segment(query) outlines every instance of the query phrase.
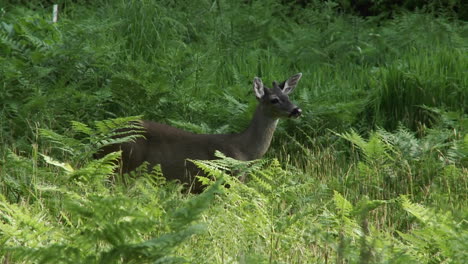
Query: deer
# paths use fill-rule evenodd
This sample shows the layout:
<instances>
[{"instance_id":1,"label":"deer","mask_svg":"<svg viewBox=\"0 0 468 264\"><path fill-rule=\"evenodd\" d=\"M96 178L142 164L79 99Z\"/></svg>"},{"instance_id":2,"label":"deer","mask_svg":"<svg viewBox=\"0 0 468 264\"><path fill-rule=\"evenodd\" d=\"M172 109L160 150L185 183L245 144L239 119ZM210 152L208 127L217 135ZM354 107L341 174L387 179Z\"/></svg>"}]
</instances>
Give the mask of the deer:
<instances>
[{"instance_id":1,"label":"deer","mask_svg":"<svg viewBox=\"0 0 468 264\"><path fill-rule=\"evenodd\" d=\"M137 137L134 141L105 146L94 156L98 158L112 152L121 151L121 173L127 173L133 171L145 162L149 165L148 170L159 164L163 175L168 180L177 180L190 186L190 192L199 193L204 189L199 182L195 181L196 176L204 174L189 160L210 160L217 159L214 152L218 151L231 158L242 161L249 161L262 158L267 151L269 147L279 120L283 118L297 118L301 116L302 110L291 102L288 95L294 90L302 76L301 72L280 83L274 81L271 89L265 86L260 78L256 77L253 80L253 90L258 103L249 126L243 132L232 134L197 134L164 124L148 121L142 121L142 137Z\"/></svg>"}]
</instances>

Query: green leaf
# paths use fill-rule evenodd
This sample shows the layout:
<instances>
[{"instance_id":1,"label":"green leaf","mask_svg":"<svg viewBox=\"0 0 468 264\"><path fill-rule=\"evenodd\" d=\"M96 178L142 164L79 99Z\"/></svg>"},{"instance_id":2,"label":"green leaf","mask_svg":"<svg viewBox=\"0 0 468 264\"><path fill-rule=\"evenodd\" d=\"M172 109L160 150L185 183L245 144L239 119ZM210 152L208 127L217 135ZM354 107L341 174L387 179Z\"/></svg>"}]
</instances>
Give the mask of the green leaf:
<instances>
[{"instance_id":1,"label":"green leaf","mask_svg":"<svg viewBox=\"0 0 468 264\"><path fill-rule=\"evenodd\" d=\"M44 159L46 163L50 164L54 166L59 167L63 169L69 174L74 172L75 171L69 163L66 163L60 162L44 154L40 154Z\"/></svg>"}]
</instances>

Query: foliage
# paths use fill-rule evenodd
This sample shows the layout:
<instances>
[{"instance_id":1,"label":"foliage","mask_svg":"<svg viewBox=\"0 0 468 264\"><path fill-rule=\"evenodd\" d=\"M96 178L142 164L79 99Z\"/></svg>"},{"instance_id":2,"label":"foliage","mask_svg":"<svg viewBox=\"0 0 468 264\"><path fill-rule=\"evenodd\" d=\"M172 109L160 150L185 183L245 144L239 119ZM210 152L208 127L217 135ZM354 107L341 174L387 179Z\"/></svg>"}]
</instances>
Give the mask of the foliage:
<instances>
[{"instance_id":1,"label":"foliage","mask_svg":"<svg viewBox=\"0 0 468 264\"><path fill-rule=\"evenodd\" d=\"M15 164L15 168L7 167L2 176L9 175L9 172L20 173L18 166L35 173L35 181L29 185L29 191L23 193L15 192L13 197L17 197L19 203L13 202L2 194L0 203L1 213L2 252L8 260L47 263L142 263L157 262L184 263L183 258L174 254L174 249L191 236L205 230L202 225L196 224L201 213L209 207L220 187L220 182L216 182L202 194L186 201L177 206L177 210L168 211L174 201L180 203L180 198L172 197L181 189L174 189L169 196L162 190L161 182L153 180L158 174L143 173L139 179L133 180L127 189L108 181L116 167L116 160L120 157L120 153L111 153L100 159L82 164L82 157L89 154L89 150L98 142L102 144L111 144L119 142L111 137L109 132L136 118L122 118L118 119L96 122L96 130L82 124L73 123L74 131L85 132L88 137L77 140L47 131L42 134L53 140L54 145L67 152L75 164L81 163L79 168L44 155L45 165L24 162ZM49 177L55 166L58 170L54 173L55 178ZM3 182L5 188L10 188L7 182ZM101 134L107 130L107 138ZM14 156L17 160L22 158Z\"/></svg>"},{"instance_id":2,"label":"foliage","mask_svg":"<svg viewBox=\"0 0 468 264\"><path fill-rule=\"evenodd\" d=\"M393 130L401 120L412 129L428 122L428 117L417 106L445 107L449 110L466 109L466 95L467 78L463 70L466 66L466 24L422 13L396 15L392 20L375 21L347 15L338 15L335 7L325 4L318 5L314 8L290 9L271 0L254 1L248 5L239 2L197 0L175 4L170 1L119 1L95 3L99 6L96 12L88 12L80 5L69 3L63 6L59 23L50 23L50 9L31 10L9 6L1 16L0 35L0 76L3 86L0 94L2 122L2 140L6 143L14 142L22 149L28 148L34 130L38 126L61 130L72 120L90 122L118 116L139 115L197 131L215 132L214 127L224 127L221 132L235 132L243 127L253 110L254 100L248 93L252 77L259 76L268 82L302 70L304 77L294 99L306 110L303 123L324 124L323 128L347 128L358 123L362 126L379 125ZM205 118L207 112L218 112L217 118ZM229 126L223 121L230 118L237 113Z\"/></svg>"},{"instance_id":3,"label":"foliage","mask_svg":"<svg viewBox=\"0 0 468 264\"><path fill-rule=\"evenodd\" d=\"M2 177L10 175L20 181L19 174L33 172L35 176L29 191L2 198L1 232L4 258L14 261L49 263L134 263L161 262L167 263L206 262L284 262L303 261L320 263L327 259L335 262L384 263L430 262L437 255L437 260L460 263L466 258L464 242L466 236L461 219L467 214L465 209L452 216L426 209L397 193L405 193L420 201L418 194L409 192L404 185L387 187L387 183L378 179L393 168L399 168L391 162L407 162L407 168L394 172L401 175L400 183L404 181L403 173L417 170L421 164L413 161L431 160L432 150L443 155L459 144L466 144L465 139L436 137L430 133L419 140L403 128L393 134L380 129L366 140L353 131L341 136L356 145L362 153L363 159L352 172L364 187L357 190L362 195L353 204L345 196L359 197L350 191L354 185L345 181L347 196L331 189L333 182L321 182L312 170L284 170L278 160L265 160L246 162L237 161L218 153L219 161L193 161L210 176L202 179L209 187L203 194L195 196L182 196L177 185L167 185L158 172L126 176L126 183L110 181L119 153L112 153L98 160L89 161L83 158L97 142L114 143L111 132L136 118L122 118L96 122L95 129L80 123L72 123L72 131L85 133L86 137L70 137L46 131L41 134L68 155L59 154L72 162L64 162L42 154L46 162L28 162L25 158L14 156L15 160L24 160L2 172ZM464 180L463 155L450 161L455 184L445 187L455 193L448 196L453 205L444 209L457 208L456 203L466 209L466 189L458 183ZM435 206L444 199L437 196L441 192L436 188L431 191ZM385 219L386 223L374 217L389 211L397 215ZM425 225L420 226L413 220L403 217L403 209ZM384 197L368 186L386 188ZM239 181L235 175L242 175L248 179L245 183ZM228 184L228 189L220 186L223 181ZM406 226L395 230L389 226ZM449 139L451 143L440 144ZM102 136L103 131L111 136ZM412 185L423 185L415 181ZM455 116L449 113L441 116Z\"/></svg>"},{"instance_id":4,"label":"foliage","mask_svg":"<svg viewBox=\"0 0 468 264\"><path fill-rule=\"evenodd\" d=\"M465 263L468 178L467 73L467 27L459 1L436 1L416 10L409 5L420 1L400 1L402 6L412 11L392 8L389 1L371 1L376 17L354 15L358 4L366 1L293 1L262 0L256 1L167 0L157 1L85 1L59 0L59 22L51 23L51 1L7 1L0 9L0 260L6 263L387 263ZM140 131L139 120L145 118L199 133L233 133L246 128L256 104L250 85L254 76L260 76L266 84L274 80L281 81L297 71L304 75L292 98L303 110L302 119L280 121L267 159L242 163L220 155L216 161L192 161L210 176L198 178L209 187L200 195L183 194L180 184L165 181L157 167L150 173L141 168L128 175L114 173L120 153L112 153L100 159L92 159L92 155L102 146L135 139Z\"/></svg>"},{"instance_id":5,"label":"foliage","mask_svg":"<svg viewBox=\"0 0 468 264\"><path fill-rule=\"evenodd\" d=\"M439 263L443 262L462 263L468 259L468 255L465 250L459 250L468 247L467 241L468 233L466 227L466 222L459 222L453 218L451 214L436 212L432 209L428 209L421 205L413 203L403 195L400 199L402 207L409 213L419 220L421 227L414 230L409 234L398 233L406 243L411 244L410 250L417 258L419 262L430 263Z\"/></svg>"},{"instance_id":6,"label":"foliage","mask_svg":"<svg viewBox=\"0 0 468 264\"><path fill-rule=\"evenodd\" d=\"M447 113L438 111L434 114L434 109L429 109L433 114L435 119L439 119L435 128L426 128L423 134L418 137L406 128L401 126L395 132L391 133L382 129L372 132L367 140L353 130L339 135L356 146L363 157L357 164L359 172L355 177L348 178L350 184L355 183L356 187L377 198L384 199L395 197L399 194L406 194L426 200L438 200L442 204L449 201L440 197L438 192L431 192L443 186L459 194L465 196L467 159L466 145L467 117L463 114L452 112ZM460 201L464 201L466 197L462 197Z\"/></svg>"}]
</instances>

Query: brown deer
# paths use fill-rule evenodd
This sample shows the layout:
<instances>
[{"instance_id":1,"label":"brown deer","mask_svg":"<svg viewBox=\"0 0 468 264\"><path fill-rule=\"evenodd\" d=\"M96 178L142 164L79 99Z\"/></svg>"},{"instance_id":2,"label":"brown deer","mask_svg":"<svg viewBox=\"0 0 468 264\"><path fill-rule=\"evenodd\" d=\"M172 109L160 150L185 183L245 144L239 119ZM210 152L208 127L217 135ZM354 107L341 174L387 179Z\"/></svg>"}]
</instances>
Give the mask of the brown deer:
<instances>
[{"instance_id":1,"label":"brown deer","mask_svg":"<svg viewBox=\"0 0 468 264\"><path fill-rule=\"evenodd\" d=\"M107 146L100 150L96 156L101 157L111 152L122 150L122 161L121 168L124 173L134 170L144 162L148 162L151 169L156 165L160 164L164 176L169 180L178 180L183 183L191 184L191 192L199 192L203 189L198 182L194 180L196 175L202 175L201 171L186 159L209 160L215 159L215 151L219 151L227 156L238 160L247 161L261 158L265 154L269 147L278 122L279 118L298 118L301 114L301 109L292 103L287 95L294 90L303 74L299 73L279 84L275 81L272 88L265 87L260 78L255 77L253 81L253 87L258 103L253 117L248 128L243 132L236 134L196 134L163 124L147 121L142 122L144 136L131 142Z\"/></svg>"}]
</instances>

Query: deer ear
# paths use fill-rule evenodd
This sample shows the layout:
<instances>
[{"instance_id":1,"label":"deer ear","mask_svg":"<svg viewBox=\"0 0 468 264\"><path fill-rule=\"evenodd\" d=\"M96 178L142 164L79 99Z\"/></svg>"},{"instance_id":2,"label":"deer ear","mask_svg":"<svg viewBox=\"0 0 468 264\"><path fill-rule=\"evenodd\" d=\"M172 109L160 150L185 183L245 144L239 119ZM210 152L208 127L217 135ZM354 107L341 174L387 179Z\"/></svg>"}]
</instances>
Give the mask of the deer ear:
<instances>
[{"instance_id":1,"label":"deer ear","mask_svg":"<svg viewBox=\"0 0 468 264\"><path fill-rule=\"evenodd\" d=\"M255 94L257 98L257 99L261 99L264 95L265 94L264 87L264 86L261 79L257 77L255 77L253 81L253 87Z\"/></svg>"},{"instance_id":2,"label":"deer ear","mask_svg":"<svg viewBox=\"0 0 468 264\"><path fill-rule=\"evenodd\" d=\"M297 85L302 76L302 73L298 73L298 74L292 76L287 80L284 82L283 93L288 94L292 92Z\"/></svg>"}]
</instances>

